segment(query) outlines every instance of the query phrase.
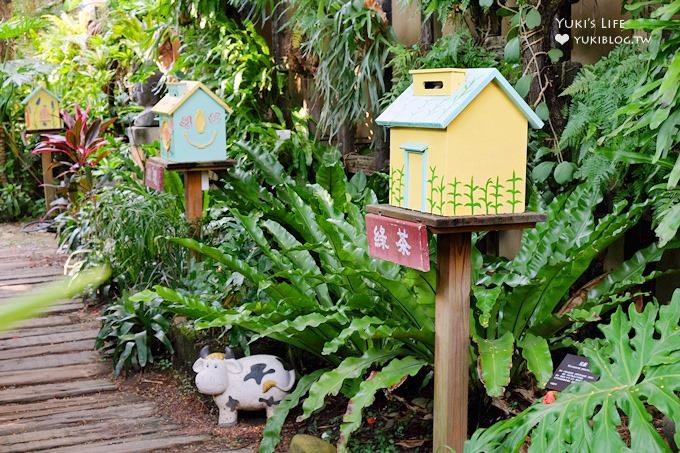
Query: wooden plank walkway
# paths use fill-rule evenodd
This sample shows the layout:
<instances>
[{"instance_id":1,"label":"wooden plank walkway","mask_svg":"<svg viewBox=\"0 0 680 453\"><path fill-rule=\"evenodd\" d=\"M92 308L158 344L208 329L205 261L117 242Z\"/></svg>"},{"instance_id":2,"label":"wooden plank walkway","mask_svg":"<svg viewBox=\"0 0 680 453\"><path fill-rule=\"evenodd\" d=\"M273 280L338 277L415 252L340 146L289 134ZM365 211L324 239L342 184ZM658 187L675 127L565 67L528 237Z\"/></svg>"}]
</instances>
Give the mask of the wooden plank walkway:
<instances>
[{"instance_id":1,"label":"wooden plank walkway","mask_svg":"<svg viewBox=\"0 0 680 453\"><path fill-rule=\"evenodd\" d=\"M209 436L185 434L183 428L160 417L154 404L137 396L120 392L110 377L111 364L94 351L94 341L100 324L84 312L83 303L77 300L66 300L45 311L42 317L27 321L9 332L0 332L0 453L37 451L105 453L159 451L176 451L188 448L199 450ZM29 291L36 286L53 280L61 276L63 259L55 254L56 244L51 240L45 242L46 235L35 233L20 243L4 241L0 230L0 304L9 303L10 297ZM41 241L31 240L38 235Z\"/></svg>"}]
</instances>

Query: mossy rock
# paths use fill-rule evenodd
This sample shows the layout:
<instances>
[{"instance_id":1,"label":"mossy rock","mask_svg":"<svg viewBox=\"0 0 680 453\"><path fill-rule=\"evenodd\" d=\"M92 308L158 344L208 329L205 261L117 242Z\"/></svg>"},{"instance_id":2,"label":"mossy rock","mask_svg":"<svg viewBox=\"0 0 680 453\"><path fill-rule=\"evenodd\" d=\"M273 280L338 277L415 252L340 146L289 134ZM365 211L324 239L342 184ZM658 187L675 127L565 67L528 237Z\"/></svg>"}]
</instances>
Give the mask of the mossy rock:
<instances>
[{"instance_id":1,"label":"mossy rock","mask_svg":"<svg viewBox=\"0 0 680 453\"><path fill-rule=\"evenodd\" d=\"M336 448L331 444L319 438L310 435L300 434L296 434L292 439L290 443L288 453L336 453Z\"/></svg>"}]
</instances>

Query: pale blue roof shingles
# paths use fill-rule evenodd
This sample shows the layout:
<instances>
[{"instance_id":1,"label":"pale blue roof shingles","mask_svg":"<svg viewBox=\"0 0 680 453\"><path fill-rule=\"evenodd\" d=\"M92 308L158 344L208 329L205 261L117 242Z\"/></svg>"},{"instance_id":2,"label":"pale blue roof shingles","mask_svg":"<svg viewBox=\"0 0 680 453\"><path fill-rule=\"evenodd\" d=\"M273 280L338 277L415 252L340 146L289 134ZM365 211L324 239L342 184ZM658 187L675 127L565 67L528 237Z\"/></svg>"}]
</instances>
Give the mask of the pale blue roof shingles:
<instances>
[{"instance_id":1,"label":"pale blue roof shingles","mask_svg":"<svg viewBox=\"0 0 680 453\"><path fill-rule=\"evenodd\" d=\"M525 116L532 127L539 129L543 127L544 123L532 110L504 77L494 68L465 69L465 81L451 96L413 96L413 85L409 86L376 120L377 125L391 127L395 126L444 129L462 112L489 83L495 82L513 103Z\"/></svg>"}]
</instances>

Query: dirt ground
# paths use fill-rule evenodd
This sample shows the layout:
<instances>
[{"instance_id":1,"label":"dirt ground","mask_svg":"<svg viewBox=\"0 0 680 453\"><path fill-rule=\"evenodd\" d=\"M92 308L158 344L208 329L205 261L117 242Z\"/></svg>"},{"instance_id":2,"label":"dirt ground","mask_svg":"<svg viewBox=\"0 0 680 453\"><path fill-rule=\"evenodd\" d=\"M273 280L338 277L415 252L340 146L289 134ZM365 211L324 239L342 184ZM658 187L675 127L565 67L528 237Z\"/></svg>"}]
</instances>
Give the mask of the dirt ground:
<instances>
[{"instance_id":1,"label":"dirt ground","mask_svg":"<svg viewBox=\"0 0 680 453\"><path fill-rule=\"evenodd\" d=\"M120 378L118 382L122 390L131 392L155 403L158 408L159 414L186 428L187 435L209 434L212 440L197 447L191 447L174 451L183 452L198 451L248 453L257 451L266 420L264 412L239 412L239 422L235 427L221 428L217 426L218 412L211 398L198 394L192 379L172 369L161 370L157 369L135 373L126 378ZM287 451L287 447L296 430L289 424L284 430L278 451Z\"/></svg>"}]
</instances>

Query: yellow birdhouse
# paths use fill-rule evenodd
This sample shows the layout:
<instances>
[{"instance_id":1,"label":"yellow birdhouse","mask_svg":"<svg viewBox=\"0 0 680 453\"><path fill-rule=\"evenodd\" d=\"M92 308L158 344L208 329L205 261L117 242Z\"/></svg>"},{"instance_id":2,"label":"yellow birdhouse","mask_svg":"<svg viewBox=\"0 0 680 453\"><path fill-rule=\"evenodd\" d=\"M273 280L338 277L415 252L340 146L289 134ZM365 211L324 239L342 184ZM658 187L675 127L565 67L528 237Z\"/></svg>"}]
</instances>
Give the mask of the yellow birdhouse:
<instances>
[{"instance_id":1,"label":"yellow birdhouse","mask_svg":"<svg viewBox=\"0 0 680 453\"><path fill-rule=\"evenodd\" d=\"M43 87L39 86L34 89L21 103L26 106L24 111L25 119L25 124L27 132L33 132L62 129L62 121L60 115L60 102L56 95Z\"/></svg>"},{"instance_id":2,"label":"yellow birdhouse","mask_svg":"<svg viewBox=\"0 0 680 453\"><path fill-rule=\"evenodd\" d=\"M528 123L535 128L541 128L543 123L508 82L495 68L477 69L432 69L411 71L414 83L390 105L376 120L377 124L390 127L390 204L423 212L446 216L482 215L525 212L525 197Z\"/></svg>"}]
</instances>

